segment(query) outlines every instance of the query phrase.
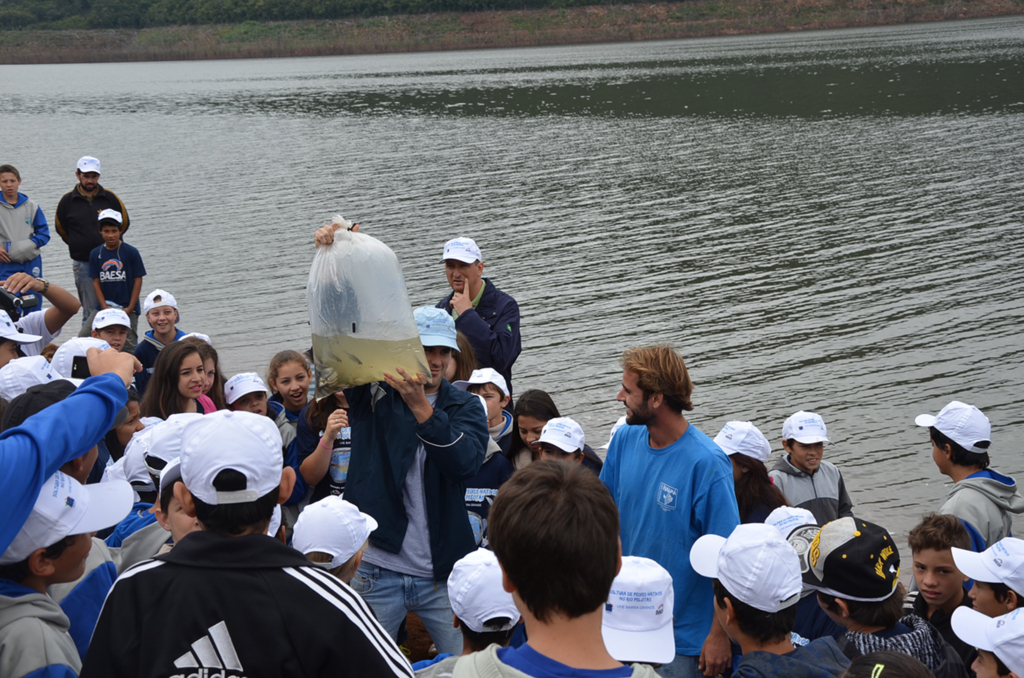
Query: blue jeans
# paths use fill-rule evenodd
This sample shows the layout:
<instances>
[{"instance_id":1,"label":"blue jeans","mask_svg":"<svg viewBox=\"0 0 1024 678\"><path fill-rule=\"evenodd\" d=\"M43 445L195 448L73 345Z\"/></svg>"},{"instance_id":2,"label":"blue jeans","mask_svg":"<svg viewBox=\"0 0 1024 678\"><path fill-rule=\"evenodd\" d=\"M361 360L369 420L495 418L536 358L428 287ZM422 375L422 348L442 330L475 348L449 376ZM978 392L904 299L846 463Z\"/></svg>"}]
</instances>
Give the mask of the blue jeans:
<instances>
[{"instance_id":1,"label":"blue jeans","mask_svg":"<svg viewBox=\"0 0 1024 678\"><path fill-rule=\"evenodd\" d=\"M79 300L81 302L83 318L83 327L91 313L97 308L98 303L90 274L90 270L89 263L73 260L72 267Z\"/></svg>"},{"instance_id":2,"label":"blue jeans","mask_svg":"<svg viewBox=\"0 0 1024 678\"><path fill-rule=\"evenodd\" d=\"M669 664L664 665L657 670L657 674L665 678L703 678L703 672L698 669L699 656L676 655L675 659Z\"/></svg>"},{"instance_id":3,"label":"blue jeans","mask_svg":"<svg viewBox=\"0 0 1024 678\"><path fill-rule=\"evenodd\" d=\"M369 564L363 563L350 583L351 587L360 594L373 611L383 628L397 641L399 627L410 610L419 616L434 642L439 653L461 654L463 647L461 632L453 627L454 617L449 601L446 582L436 582L431 578L406 575Z\"/></svg>"}]
</instances>

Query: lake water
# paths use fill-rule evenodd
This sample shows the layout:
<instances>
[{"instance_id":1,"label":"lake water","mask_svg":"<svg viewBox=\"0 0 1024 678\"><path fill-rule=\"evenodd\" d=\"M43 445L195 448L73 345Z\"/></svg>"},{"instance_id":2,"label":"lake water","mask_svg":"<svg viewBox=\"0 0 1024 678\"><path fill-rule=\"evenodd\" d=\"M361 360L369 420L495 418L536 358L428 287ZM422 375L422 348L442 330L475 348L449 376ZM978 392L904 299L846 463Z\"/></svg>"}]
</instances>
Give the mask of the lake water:
<instances>
[{"instance_id":1,"label":"lake water","mask_svg":"<svg viewBox=\"0 0 1024 678\"><path fill-rule=\"evenodd\" d=\"M273 352L310 346L304 291L312 253L311 232L337 212L357 220L399 254L414 304L435 303L447 290L440 258L443 242L460 234L481 244L489 276L521 303L524 352L513 369L516 389L548 389L563 413L579 419L596 447L623 409L616 401L621 350L632 345L671 341L684 353L696 384L691 421L712 437L728 419L754 420L779 450L784 417L802 407L823 413L835 444L826 455L843 469L859 514L902 534L946 496L947 484L931 462L927 435L912 418L957 398L981 407L993 421L994 467L1024 478L1024 233L1024 17L824 32L520 50L278 60L4 67L0 72L6 161L23 171L25 192L42 203L49 219L61 194L73 187L75 159L89 153L103 160L103 183L123 197L133 221L127 240L140 249L149 272L143 289L166 288L180 299L182 329L212 334L226 373L265 368ZM44 251L46 276L73 289L66 249L57 237Z\"/></svg>"}]
</instances>

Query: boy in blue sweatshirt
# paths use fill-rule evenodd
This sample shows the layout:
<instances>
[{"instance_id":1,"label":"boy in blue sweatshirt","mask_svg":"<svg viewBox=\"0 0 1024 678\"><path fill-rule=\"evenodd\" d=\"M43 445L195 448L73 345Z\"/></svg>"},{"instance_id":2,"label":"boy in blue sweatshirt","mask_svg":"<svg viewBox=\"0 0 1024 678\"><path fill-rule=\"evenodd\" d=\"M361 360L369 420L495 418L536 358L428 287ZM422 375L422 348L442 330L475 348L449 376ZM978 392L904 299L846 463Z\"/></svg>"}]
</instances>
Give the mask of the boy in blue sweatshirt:
<instances>
[{"instance_id":1,"label":"boy in blue sweatshirt","mask_svg":"<svg viewBox=\"0 0 1024 678\"><path fill-rule=\"evenodd\" d=\"M828 636L814 640L802 647L793 646L791 635L803 586L800 559L796 551L775 527L758 523L738 525L727 539L717 535L705 535L696 541L690 551L690 561L695 571L702 576L711 578L715 597L715 616L733 642L740 645L742 657L732 675L738 678L839 678L849 664L834 639Z\"/></svg>"}]
</instances>

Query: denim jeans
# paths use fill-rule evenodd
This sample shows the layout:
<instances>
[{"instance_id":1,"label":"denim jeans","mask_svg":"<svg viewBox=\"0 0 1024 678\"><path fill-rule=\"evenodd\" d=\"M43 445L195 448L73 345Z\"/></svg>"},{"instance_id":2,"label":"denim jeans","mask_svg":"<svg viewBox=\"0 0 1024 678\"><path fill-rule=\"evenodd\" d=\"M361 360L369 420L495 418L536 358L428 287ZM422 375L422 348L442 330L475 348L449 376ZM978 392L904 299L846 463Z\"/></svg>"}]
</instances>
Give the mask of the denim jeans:
<instances>
[{"instance_id":1,"label":"denim jeans","mask_svg":"<svg viewBox=\"0 0 1024 678\"><path fill-rule=\"evenodd\" d=\"M72 267L79 300L82 306L83 327L90 315L98 307L98 301L96 297L90 272L89 263L73 260Z\"/></svg>"},{"instance_id":2,"label":"denim jeans","mask_svg":"<svg viewBox=\"0 0 1024 678\"><path fill-rule=\"evenodd\" d=\"M665 678L703 678L703 672L698 669L699 656L676 655L675 659L669 664L664 665L657 670L657 674Z\"/></svg>"},{"instance_id":3,"label":"denim jeans","mask_svg":"<svg viewBox=\"0 0 1024 678\"><path fill-rule=\"evenodd\" d=\"M436 582L431 578L406 575L376 566L363 563L350 583L351 587L360 594L370 607L385 630L397 641L399 627L409 611L415 612L421 619L440 653L462 654L463 645L461 632L453 627L454 616L449 601L446 582Z\"/></svg>"}]
</instances>

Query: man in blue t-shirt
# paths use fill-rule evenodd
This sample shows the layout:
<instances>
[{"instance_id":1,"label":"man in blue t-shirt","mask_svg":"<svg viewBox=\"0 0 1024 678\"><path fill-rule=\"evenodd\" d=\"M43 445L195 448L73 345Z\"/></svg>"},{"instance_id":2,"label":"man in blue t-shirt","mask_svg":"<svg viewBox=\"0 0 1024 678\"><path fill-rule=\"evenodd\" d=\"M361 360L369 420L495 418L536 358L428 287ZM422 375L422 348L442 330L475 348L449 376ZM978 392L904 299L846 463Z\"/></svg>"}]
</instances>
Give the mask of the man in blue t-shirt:
<instances>
[{"instance_id":1,"label":"man in blue t-shirt","mask_svg":"<svg viewBox=\"0 0 1024 678\"><path fill-rule=\"evenodd\" d=\"M91 251L89 259L89 268L97 301L96 309L85 309L90 312L79 336L90 336L93 318L101 310L108 308L118 308L128 314L131 323L126 344L122 350L126 352L133 352L138 340L137 331L139 312L139 297L146 270L138 250L122 241L122 215L115 210L107 209L99 213L99 229L104 243Z\"/></svg>"},{"instance_id":2,"label":"man in blue t-shirt","mask_svg":"<svg viewBox=\"0 0 1024 678\"><path fill-rule=\"evenodd\" d=\"M696 574L689 561L689 551L696 540L707 533L728 536L739 523L731 464L726 455L710 438L688 423L682 412L694 409L691 401L692 385L683 358L668 345L634 348L624 352L622 388L617 399L626 405L626 424L614 434L600 477L619 506L623 555L651 558L671 573L677 594L674 607L676 660L661 669L662 676L721 675L732 661L729 640L721 626L713 621L713 593L710 582Z\"/></svg>"}]
</instances>

